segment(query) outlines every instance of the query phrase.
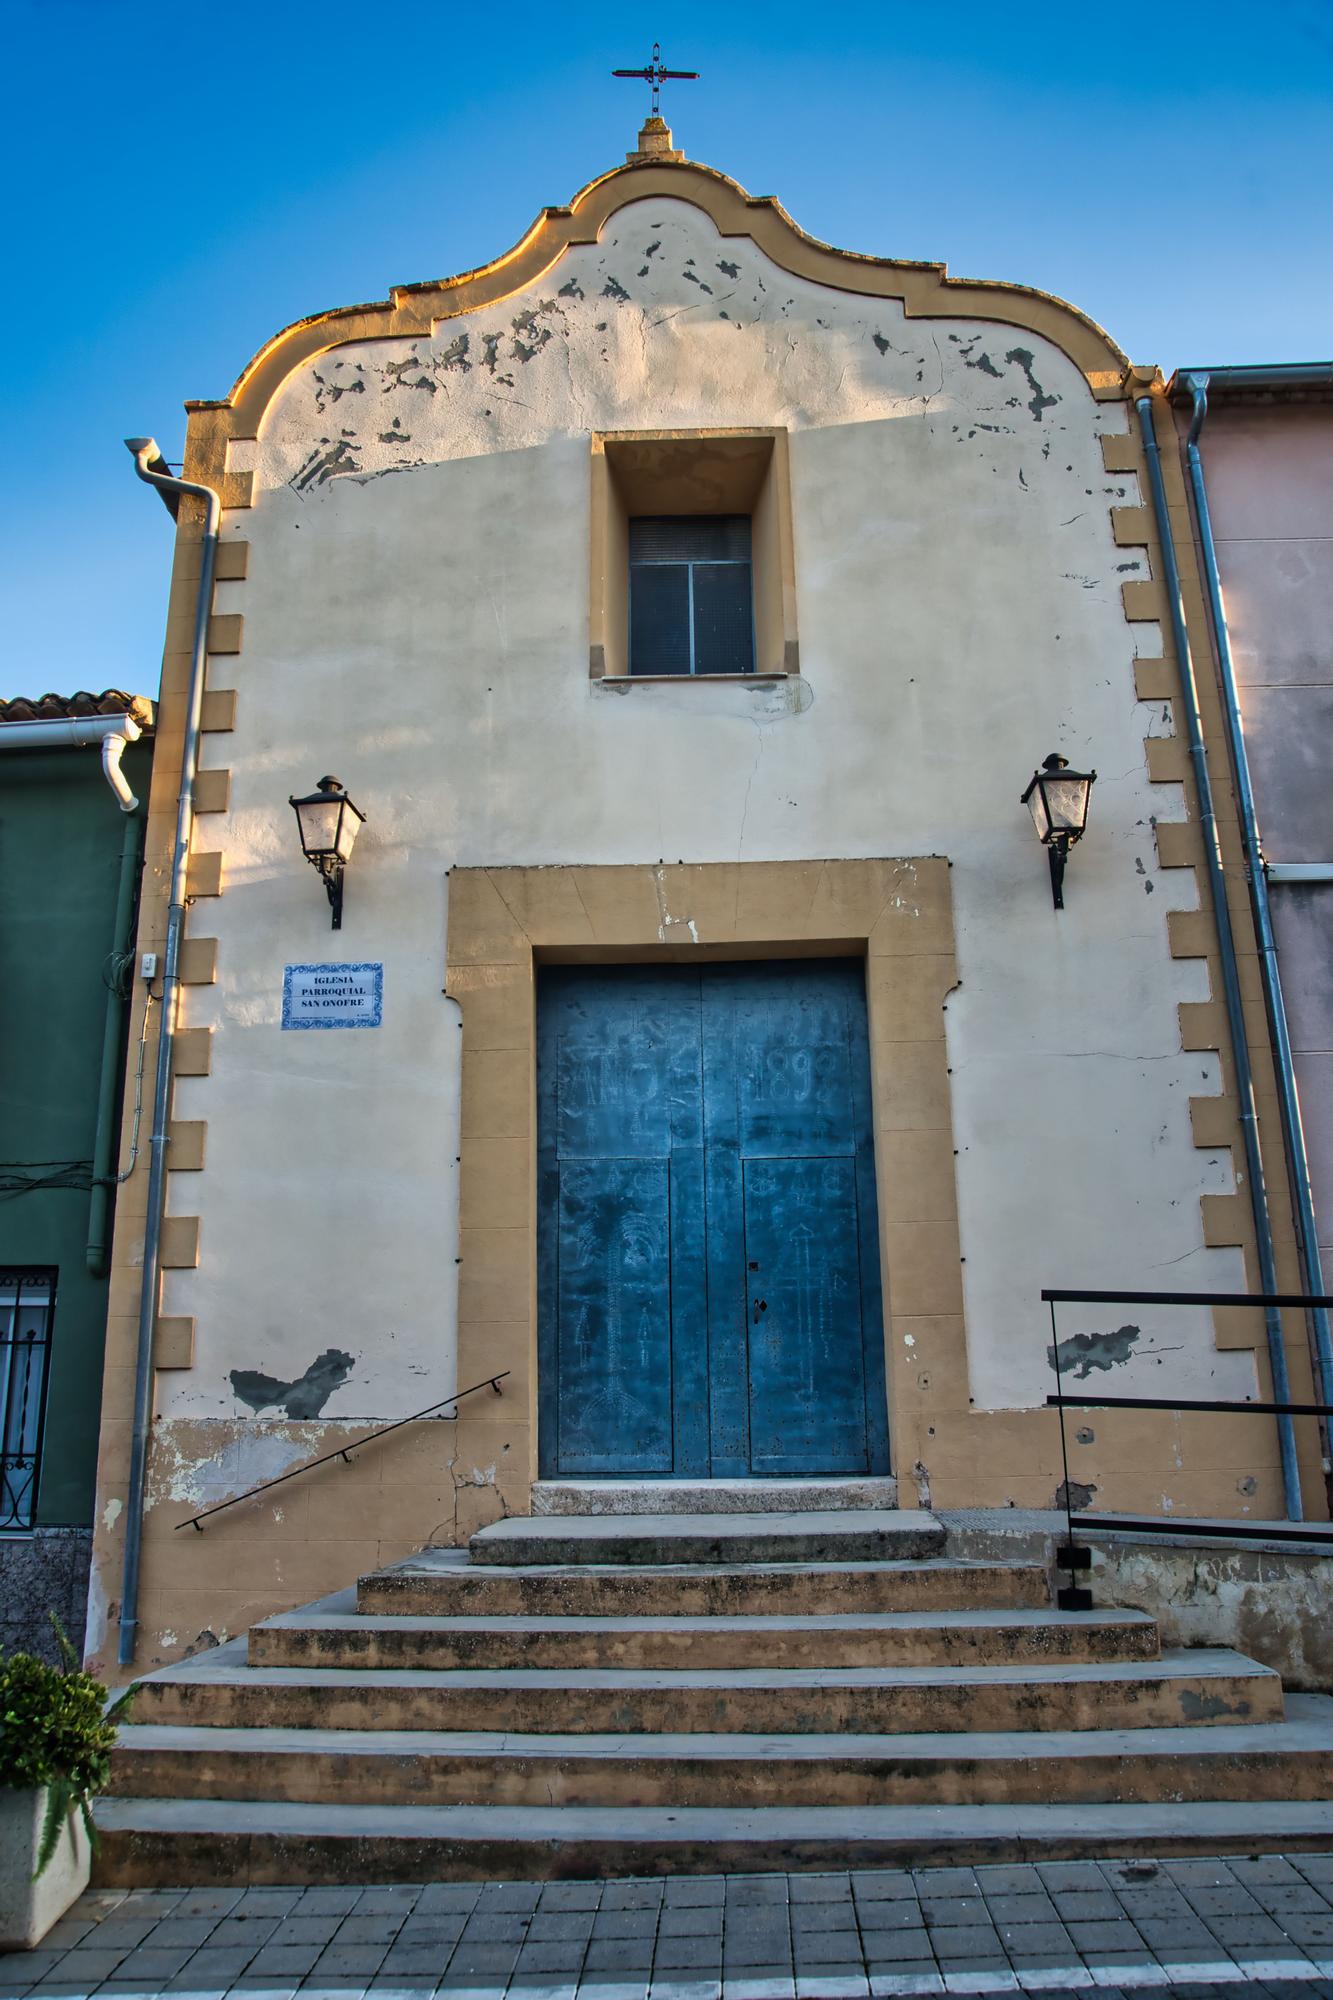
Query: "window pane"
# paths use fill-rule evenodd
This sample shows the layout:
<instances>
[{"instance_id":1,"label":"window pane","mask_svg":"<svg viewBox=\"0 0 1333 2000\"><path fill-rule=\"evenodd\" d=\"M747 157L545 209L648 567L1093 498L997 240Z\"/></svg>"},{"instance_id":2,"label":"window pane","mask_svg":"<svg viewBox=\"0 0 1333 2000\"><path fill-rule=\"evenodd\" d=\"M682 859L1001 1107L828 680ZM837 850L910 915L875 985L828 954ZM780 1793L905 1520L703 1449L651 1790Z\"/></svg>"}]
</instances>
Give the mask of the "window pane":
<instances>
[{"instance_id":1,"label":"window pane","mask_svg":"<svg viewBox=\"0 0 1333 2000\"><path fill-rule=\"evenodd\" d=\"M693 566L695 659L694 671L699 674L752 672L754 662L750 565L737 563L711 564L698 563Z\"/></svg>"},{"instance_id":2,"label":"window pane","mask_svg":"<svg viewBox=\"0 0 1333 2000\"><path fill-rule=\"evenodd\" d=\"M749 516L700 516L636 517L629 521L630 563L751 561L751 525Z\"/></svg>"},{"instance_id":3,"label":"window pane","mask_svg":"<svg viewBox=\"0 0 1333 2000\"><path fill-rule=\"evenodd\" d=\"M691 671L689 635L689 570L685 564L632 564L630 572L630 671L634 674L687 674Z\"/></svg>"},{"instance_id":4,"label":"window pane","mask_svg":"<svg viewBox=\"0 0 1333 2000\"><path fill-rule=\"evenodd\" d=\"M29 1529L34 1517L38 1467L37 1459L45 1387L52 1287L49 1275L8 1270L0 1272L0 1529Z\"/></svg>"}]
</instances>

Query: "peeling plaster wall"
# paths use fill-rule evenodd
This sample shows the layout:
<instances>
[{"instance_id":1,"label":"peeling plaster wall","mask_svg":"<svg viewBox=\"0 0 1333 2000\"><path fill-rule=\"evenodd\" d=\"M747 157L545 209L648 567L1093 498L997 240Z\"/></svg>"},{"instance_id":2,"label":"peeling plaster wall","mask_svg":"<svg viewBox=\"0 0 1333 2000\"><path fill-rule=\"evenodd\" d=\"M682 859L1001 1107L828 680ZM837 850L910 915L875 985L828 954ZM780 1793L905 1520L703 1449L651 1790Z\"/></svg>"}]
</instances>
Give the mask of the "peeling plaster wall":
<instances>
[{"instance_id":1,"label":"peeling plaster wall","mask_svg":"<svg viewBox=\"0 0 1333 2000\"><path fill-rule=\"evenodd\" d=\"M1163 1646L1229 1646L1278 1670L1287 1687L1325 1693L1333 1689L1333 1635L1328 1610L1333 1598L1333 1566L1326 1555L1281 1549L1177 1548L1161 1545L1131 1547L1110 1542L1093 1550L1092 1585L1098 1601L1147 1611L1159 1620Z\"/></svg>"},{"instance_id":2,"label":"peeling plaster wall","mask_svg":"<svg viewBox=\"0 0 1333 2000\"><path fill-rule=\"evenodd\" d=\"M325 1423L396 1418L454 1387L459 1013L441 994L450 866L946 854L952 859L961 985L947 1005L972 1397L978 1410L1037 1405L1049 1388L1041 1284L1227 1286L1243 1282L1239 1252L1203 1249L1198 1195L1231 1190L1229 1158L1193 1147L1186 1099L1220 1088L1217 1058L1181 1053L1176 1003L1207 998L1202 962L1168 957L1165 914L1193 892L1189 871L1158 872L1151 823L1176 794L1148 781L1142 740L1170 723L1134 696L1132 657L1159 651L1158 627L1126 624L1119 587L1146 572L1142 551L1115 547L1107 509L1139 501L1135 479L1103 471L1098 433L1126 427L1123 405L1095 403L1079 370L1043 339L979 321L905 320L899 306L793 278L685 202L651 199L615 214L599 245L573 249L530 291L440 326L433 339L357 342L301 366L276 398L258 442L232 446L229 470L255 472L254 505L225 524L251 544L247 580L219 585L217 608L246 618L236 732L205 738L205 763L232 770L230 812L200 823L196 844L222 847L225 892L192 927L218 935L218 984L188 990L188 1024L215 1027L211 1074L178 1082L176 1116L208 1121L207 1170L172 1178L171 1208L201 1216L200 1268L168 1273L163 1310L197 1318L196 1366L159 1377L160 1439L177 1426L197 1459L213 1419L296 1439L307 1431L245 1414L231 1371L291 1385L332 1349L354 1362L321 1403ZM589 432L595 429L788 426L802 679L783 685L607 686L588 674ZM1205 1318L1084 1318L1066 1314L1059 1334L1119 1339L1111 1384L1120 1393L1243 1395L1255 1385L1248 1352L1218 1353ZM1099 768L1089 835L1070 865L1066 911L1052 913L1046 866L1017 797L1036 761L1053 747ZM285 962L383 960L384 1027L329 1035L279 1032ZM350 871L342 933L297 855L287 797L331 770L368 815ZM670 910L663 938L700 936L691 910Z\"/></svg>"},{"instance_id":3,"label":"peeling plaster wall","mask_svg":"<svg viewBox=\"0 0 1333 2000\"><path fill-rule=\"evenodd\" d=\"M1158 1620L1163 1646L1227 1646L1278 1670L1286 1687L1325 1693L1333 1689L1333 1631L1328 1614L1333 1595L1333 1558L1316 1547L1201 1539L1136 1536L1108 1529L1086 1514L1077 1523L1078 1540L1090 1548L1094 1604L1141 1609ZM1063 1514L1021 1509L994 1511L943 1511L952 1558L974 1561L1045 1562L1055 1579L1055 1550L1067 1534Z\"/></svg>"},{"instance_id":4,"label":"peeling plaster wall","mask_svg":"<svg viewBox=\"0 0 1333 2000\"><path fill-rule=\"evenodd\" d=\"M285 1423L262 1416L240 1419L177 1420L156 1425L147 1492L149 1530L140 1613L142 1633L136 1668L141 1672L239 1636L258 1620L323 1595L432 1541L452 1546L505 1512L494 1458L479 1464L461 1448L457 1425L432 1419L357 1451L367 1427L340 1423ZM89 1657L113 1677L117 1575L95 1572L89 1600ZM321 1455L346 1449L349 1454L249 1501L204 1528L202 1535L173 1525Z\"/></svg>"}]
</instances>

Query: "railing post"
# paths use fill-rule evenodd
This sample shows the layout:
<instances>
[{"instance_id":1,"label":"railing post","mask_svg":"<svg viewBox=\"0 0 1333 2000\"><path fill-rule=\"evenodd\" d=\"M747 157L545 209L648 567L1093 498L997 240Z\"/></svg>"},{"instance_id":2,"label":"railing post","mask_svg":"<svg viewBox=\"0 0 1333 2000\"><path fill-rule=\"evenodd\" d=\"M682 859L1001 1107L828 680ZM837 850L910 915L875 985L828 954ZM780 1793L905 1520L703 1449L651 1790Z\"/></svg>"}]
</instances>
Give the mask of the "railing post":
<instances>
[{"instance_id":1,"label":"railing post","mask_svg":"<svg viewBox=\"0 0 1333 2000\"><path fill-rule=\"evenodd\" d=\"M1055 1302L1050 1300L1052 1361L1056 1374L1066 1528L1066 1541L1056 1549L1056 1567L1069 1577L1068 1584L1057 1587L1057 1607L1064 1611L1084 1611L1093 1609L1091 1588L1078 1585L1074 1578L1080 1570L1090 1571L1091 1553L1089 1549L1079 1549L1075 1544L1060 1357Z\"/></svg>"}]
</instances>

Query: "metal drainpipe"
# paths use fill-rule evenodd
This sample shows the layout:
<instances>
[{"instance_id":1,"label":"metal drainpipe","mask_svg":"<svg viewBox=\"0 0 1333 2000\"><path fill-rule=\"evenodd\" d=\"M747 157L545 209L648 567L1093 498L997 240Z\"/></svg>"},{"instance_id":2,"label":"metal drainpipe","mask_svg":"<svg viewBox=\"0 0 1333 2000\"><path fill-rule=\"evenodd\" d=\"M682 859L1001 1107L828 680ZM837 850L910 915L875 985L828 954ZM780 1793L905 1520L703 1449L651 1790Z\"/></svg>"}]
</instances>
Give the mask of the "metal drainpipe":
<instances>
[{"instance_id":1,"label":"metal drainpipe","mask_svg":"<svg viewBox=\"0 0 1333 2000\"><path fill-rule=\"evenodd\" d=\"M1217 928L1224 993L1231 1039L1241 1128L1257 1242L1261 1289L1270 1295L1278 1289L1257 1121L1252 1072L1218 830L1200 712L1197 681L1184 613L1180 579L1154 421L1154 398L1146 394L1135 401L1147 463L1150 487L1162 554L1165 586L1180 672L1190 754L1198 796L1204 850ZM1303 1519L1293 1420L1285 1415L1277 1418L1287 1519ZM1264 1315L1275 1402L1290 1402L1290 1388L1279 1308L1267 1306Z\"/></svg>"},{"instance_id":2,"label":"metal drainpipe","mask_svg":"<svg viewBox=\"0 0 1333 2000\"><path fill-rule=\"evenodd\" d=\"M220 495L208 485L171 478L154 439L126 439L140 478L163 494L190 495L203 501L206 509L185 726L163 966L160 1021L137 1344L133 1422L119 1628L119 1664L132 1665L135 1650L148 1432L151 1419L153 1337L158 1301L172 1059L179 987L178 961L185 914L187 873L208 632L221 508Z\"/></svg>"},{"instance_id":3,"label":"metal drainpipe","mask_svg":"<svg viewBox=\"0 0 1333 2000\"><path fill-rule=\"evenodd\" d=\"M1298 1247L1306 1293L1323 1296L1325 1289L1309 1168L1263 854L1239 700L1236 675L1198 440L1207 416L1208 375L1185 374L1179 379L1192 398L1192 416L1187 439L1187 458L1221 679L1229 746L1237 790L1252 909L1260 951L1260 971L1275 1048L1282 1129L1296 1209ZM1315 1306L1310 1312L1323 1403L1333 1403L1333 1350L1327 1309Z\"/></svg>"},{"instance_id":4,"label":"metal drainpipe","mask_svg":"<svg viewBox=\"0 0 1333 2000\"><path fill-rule=\"evenodd\" d=\"M105 1276L107 1261L116 1140L115 1113L120 1081L121 1045L128 998L117 973L107 995L92 1168L93 1176L85 1254L87 1269L92 1276ZM132 920L142 849L144 813L138 809L125 816L112 944L112 958L120 961L132 945Z\"/></svg>"}]
</instances>

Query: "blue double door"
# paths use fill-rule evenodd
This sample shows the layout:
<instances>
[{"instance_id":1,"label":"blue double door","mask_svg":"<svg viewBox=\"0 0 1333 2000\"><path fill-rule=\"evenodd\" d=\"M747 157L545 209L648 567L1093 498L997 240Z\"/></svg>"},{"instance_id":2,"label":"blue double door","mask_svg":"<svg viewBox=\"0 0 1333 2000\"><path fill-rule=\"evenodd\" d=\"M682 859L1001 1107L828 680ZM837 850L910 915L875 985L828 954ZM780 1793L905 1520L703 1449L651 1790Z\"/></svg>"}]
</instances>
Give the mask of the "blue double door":
<instances>
[{"instance_id":1,"label":"blue double door","mask_svg":"<svg viewBox=\"0 0 1333 2000\"><path fill-rule=\"evenodd\" d=\"M539 983L539 1461L543 1477L842 1476L889 1471L887 1421L864 976L859 960L793 961L681 967L549 968Z\"/></svg>"}]
</instances>

